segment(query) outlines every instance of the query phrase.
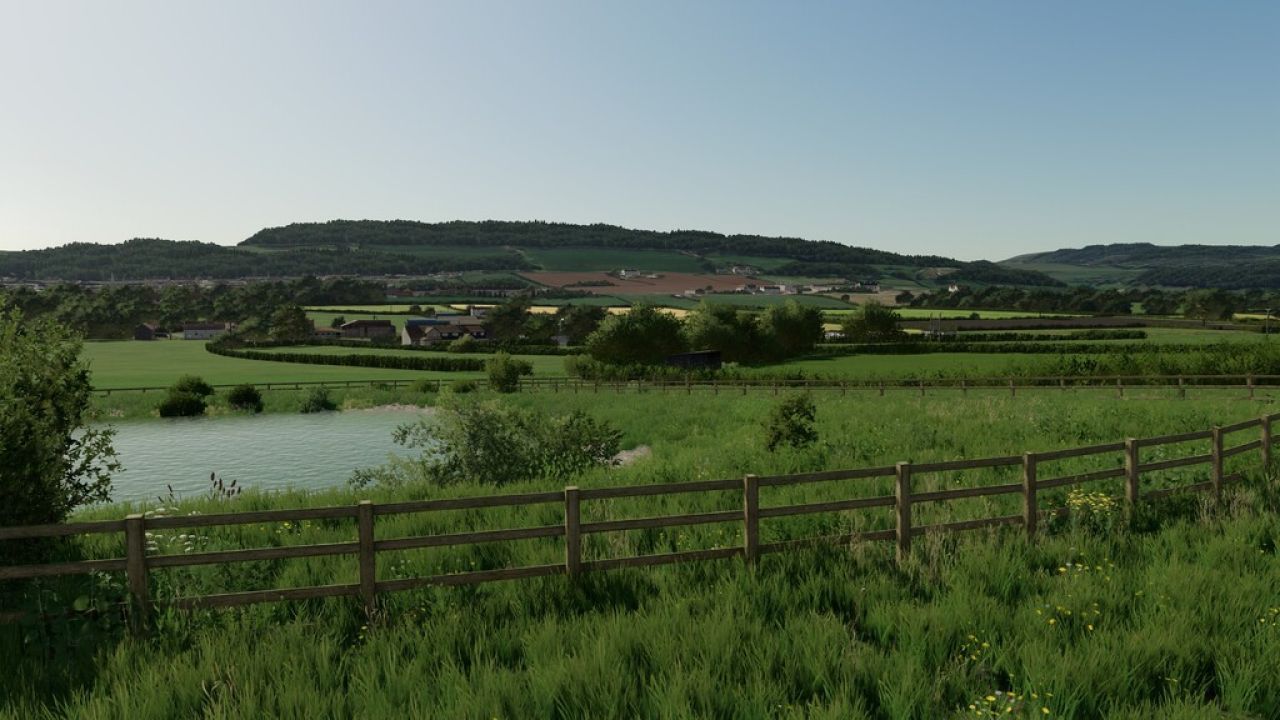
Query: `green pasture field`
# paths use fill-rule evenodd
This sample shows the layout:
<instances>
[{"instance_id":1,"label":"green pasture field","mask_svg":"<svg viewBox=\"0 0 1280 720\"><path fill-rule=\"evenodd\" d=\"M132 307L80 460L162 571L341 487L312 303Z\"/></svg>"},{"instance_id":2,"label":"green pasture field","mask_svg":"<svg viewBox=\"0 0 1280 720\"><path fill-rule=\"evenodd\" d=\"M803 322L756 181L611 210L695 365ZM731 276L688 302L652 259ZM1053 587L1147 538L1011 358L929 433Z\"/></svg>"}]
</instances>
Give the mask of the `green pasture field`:
<instances>
[{"instance_id":1,"label":"green pasture field","mask_svg":"<svg viewBox=\"0 0 1280 720\"><path fill-rule=\"evenodd\" d=\"M702 272L703 268L698 258L680 253L666 251L616 248L522 248L521 252L533 263L548 271L599 271L630 269L658 272Z\"/></svg>"},{"instance_id":2,"label":"green pasture field","mask_svg":"<svg viewBox=\"0 0 1280 720\"><path fill-rule=\"evenodd\" d=\"M215 355L206 351L204 342L177 340L163 341L106 341L85 343L84 355L90 366L94 388L101 389L168 386L185 374L199 375L212 384L220 384L398 379L412 379L422 377L464 377L465 373L428 372L371 368L314 365L248 360Z\"/></svg>"},{"instance_id":3,"label":"green pasture field","mask_svg":"<svg viewBox=\"0 0 1280 720\"><path fill-rule=\"evenodd\" d=\"M363 245L362 249L395 254L435 259L464 258L468 259L483 258L496 258L511 259L515 257L513 253L505 251L502 247L488 246L441 246L419 245Z\"/></svg>"},{"instance_id":4,"label":"green pasture field","mask_svg":"<svg viewBox=\"0 0 1280 720\"><path fill-rule=\"evenodd\" d=\"M161 612L150 637L134 638L119 625L0 627L0 648L11 671L0 674L0 718L95 717L738 718L1184 718L1280 716L1280 533L1274 476L1259 473L1255 453L1227 458L1227 471L1247 474L1218 507L1195 495L1145 503L1132 526L1098 500L1078 502L1075 520L1046 520L1035 543L1016 528L917 537L910 560L895 566L891 542L792 550L763 557L753 571L736 559L528 580L383 594L377 617L367 620L354 600L288 602L190 614ZM1259 415L1273 407L1223 396L1190 402L1065 396L894 399L816 394L818 440L812 447L769 453L761 423L777 401L768 394L673 397L648 393L607 398L568 394L513 395L501 401L552 415L581 409L622 429L624 446L648 445L653 456L632 465L493 488L479 485L246 495L230 501L196 500L163 509L165 515L437 498L717 479L1023 453L1199 429ZM153 598L358 581L352 558L333 555L154 572ZM379 553L378 580L565 561L560 538ZM165 553L349 542L356 536L348 520L152 532L151 540ZM596 534L585 536L584 560L742 545L741 522ZM377 538L561 524L562 506L548 505L377 517ZM742 509L740 492L707 492L583 502L583 521ZM893 527L892 507L765 519L759 540L768 542ZM892 494L891 478L761 489L762 508ZM1017 494L915 505L914 524L1019 513ZM1017 467L916 475L916 492L1020 481ZM41 600L55 607L79 595L119 598L120 586L95 576L92 587L54 579L41 584ZM119 535L99 535L61 547L59 560L122 555ZM1041 465L1042 478L1120 466L1117 454ZM1201 465L1143 478L1144 490L1205 480ZM1201 442L1144 450L1144 463L1206 451ZM1068 502L1066 488L1040 490L1044 509ZM126 508L106 507L78 514L77 519L119 518ZM1101 495L1120 493L1121 479L1084 486ZM479 403L493 397L482 392L453 400ZM1230 445L1254 438L1253 432L1231 435Z\"/></svg>"},{"instance_id":5,"label":"green pasture field","mask_svg":"<svg viewBox=\"0 0 1280 720\"><path fill-rule=\"evenodd\" d=\"M767 272L795 261L789 258L784 258L726 254L712 254L705 257L719 265L743 265L755 267Z\"/></svg>"},{"instance_id":6,"label":"green pasture field","mask_svg":"<svg viewBox=\"0 0 1280 720\"><path fill-rule=\"evenodd\" d=\"M788 371L803 371L807 376L856 380L906 378L957 377L963 376L978 377L999 376L1010 369L1036 361L1043 357L1034 354L932 353L912 355L865 355L814 357L792 360L781 363L745 369L748 373L771 374Z\"/></svg>"}]
</instances>

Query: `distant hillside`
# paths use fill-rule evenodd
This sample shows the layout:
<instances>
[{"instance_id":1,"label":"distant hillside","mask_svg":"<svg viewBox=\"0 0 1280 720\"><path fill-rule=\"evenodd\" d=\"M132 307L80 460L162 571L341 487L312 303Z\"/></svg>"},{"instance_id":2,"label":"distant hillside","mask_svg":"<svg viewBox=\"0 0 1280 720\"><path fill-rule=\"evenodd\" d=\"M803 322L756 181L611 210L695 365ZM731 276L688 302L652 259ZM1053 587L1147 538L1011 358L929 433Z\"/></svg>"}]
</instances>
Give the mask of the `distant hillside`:
<instances>
[{"instance_id":1,"label":"distant hillside","mask_svg":"<svg viewBox=\"0 0 1280 720\"><path fill-rule=\"evenodd\" d=\"M1000 263L1005 267L1043 272L1064 281L1137 286L1209 287L1228 289L1280 289L1280 246L1220 246L1198 245L1160 246L1147 243L1127 244L1099 245L1019 256Z\"/></svg>"},{"instance_id":2,"label":"distant hillside","mask_svg":"<svg viewBox=\"0 0 1280 720\"><path fill-rule=\"evenodd\" d=\"M206 243L157 239L135 239L118 244L75 243L55 248L0 253L0 278L9 277L25 280L64 280L97 281L155 279L231 279L257 277L294 277L306 275L379 275L425 273L452 270L487 270L519 268L523 263L517 255L499 261L483 257L425 258L393 253L311 248L271 252Z\"/></svg>"},{"instance_id":3,"label":"distant hillside","mask_svg":"<svg viewBox=\"0 0 1280 720\"><path fill-rule=\"evenodd\" d=\"M911 255L843 245L835 242L696 231L655 232L602 225L502 221L427 223L408 221L338 221L301 223L259 231L236 247L155 239L135 239L115 246L80 243L50 249L0 253L0 276L28 280L113 280L271 277L313 275L410 275L452 271L604 270L630 268L656 272L716 272L745 266L766 277L812 277L870 281L898 278L913 282L957 282L980 285L1056 286L1062 283L1034 270L984 262L968 263L933 255Z\"/></svg>"}]
</instances>

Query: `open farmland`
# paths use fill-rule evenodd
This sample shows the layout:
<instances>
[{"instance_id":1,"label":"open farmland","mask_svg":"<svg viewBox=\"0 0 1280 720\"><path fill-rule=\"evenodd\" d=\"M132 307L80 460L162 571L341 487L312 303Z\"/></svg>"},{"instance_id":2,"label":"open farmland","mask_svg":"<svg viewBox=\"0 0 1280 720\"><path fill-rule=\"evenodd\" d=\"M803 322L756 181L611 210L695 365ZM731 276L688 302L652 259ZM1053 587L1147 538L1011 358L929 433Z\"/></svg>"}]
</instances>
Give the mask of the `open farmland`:
<instances>
[{"instance_id":1,"label":"open farmland","mask_svg":"<svg viewBox=\"0 0 1280 720\"><path fill-rule=\"evenodd\" d=\"M658 272L672 271L696 273L703 269L703 263L695 256L683 253L652 250L617 248L539 248L522 248L521 253L530 263L548 271L602 271L628 269Z\"/></svg>"},{"instance_id":2,"label":"open farmland","mask_svg":"<svg viewBox=\"0 0 1280 720\"><path fill-rule=\"evenodd\" d=\"M731 292L750 280L734 276L674 272L662 272L658 278L637 278L623 279L611 276L604 272L527 272L520 274L527 279L548 287L568 288L602 295L624 295L675 294L702 289L710 288L714 291ZM579 285L582 283L602 283L599 285Z\"/></svg>"}]
</instances>

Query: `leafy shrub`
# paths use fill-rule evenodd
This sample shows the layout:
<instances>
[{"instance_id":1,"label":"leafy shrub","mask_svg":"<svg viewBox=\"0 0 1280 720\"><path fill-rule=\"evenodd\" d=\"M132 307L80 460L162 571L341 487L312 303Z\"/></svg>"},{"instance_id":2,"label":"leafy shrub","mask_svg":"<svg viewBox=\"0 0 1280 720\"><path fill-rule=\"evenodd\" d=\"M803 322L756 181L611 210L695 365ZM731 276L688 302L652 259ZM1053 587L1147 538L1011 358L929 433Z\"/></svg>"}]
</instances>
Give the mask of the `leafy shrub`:
<instances>
[{"instance_id":1,"label":"leafy shrub","mask_svg":"<svg viewBox=\"0 0 1280 720\"><path fill-rule=\"evenodd\" d=\"M410 386L410 391L419 394L424 394L436 391L439 387L439 381L426 378L421 378L412 382Z\"/></svg>"},{"instance_id":2,"label":"leafy shrub","mask_svg":"<svg viewBox=\"0 0 1280 720\"><path fill-rule=\"evenodd\" d=\"M186 393L203 398L214 394L214 388L200 377L193 375L185 375L180 377L176 383L171 387L171 392Z\"/></svg>"},{"instance_id":3,"label":"leafy shrub","mask_svg":"<svg viewBox=\"0 0 1280 720\"><path fill-rule=\"evenodd\" d=\"M228 404L233 408L239 410L249 410L255 413L260 413L263 409L263 403L260 391L251 384L241 384L233 388L228 395Z\"/></svg>"},{"instance_id":4,"label":"leafy shrub","mask_svg":"<svg viewBox=\"0 0 1280 720\"><path fill-rule=\"evenodd\" d=\"M816 405L810 393L803 392L785 398L775 405L766 423L766 449L772 453L782 446L797 448L809 446L819 438L815 427Z\"/></svg>"},{"instance_id":5,"label":"leafy shrub","mask_svg":"<svg viewBox=\"0 0 1280 720\"><path fill-rule=\"evenodd\" d=\"M466 394L474 392L478 389L478 384L473 380L460 380L454 382L449 386L449 390L455 394Z\"/></svg>"},{"instance_id":6,"label":"leafy shrub","mask_svg":"<svg viewBox=\"0 0 1280 720\"><path fill-rule=\"evenodd\" d=\"M316 387L311 389L301 405L300 412L305 413L312 413L336 410L336 406L330 397L327 389L322 387Z\"/></svg>"},{"instance_id":7,"label":"leafy shrub","mask_svg":"<svg viewBox=\"0 0 1280 720\"><path fill-rule=\"evenodd\" d=\"M516 359L504 352L499 352L487 363L490 388L498 392L505 393L514 392L519 389L519 383L521 375L528 375L532 373L532 365L528 362Z\"/></svg>"},{"instance_id":8,"label":"leafy shrub","mask_svg":"<svg viewBox=\"0 0 1280 720\"><path fill-rule=\"evenodd\" d=\"M73 509L85 504L109 499L110 474L120 469L111 445L112 429L88 426L84 418L90 407L92 389L88 368L80 358L81 344L65 326L43 319L29 319L0 307L0 499L0 526L53 523L64 520ZM0 562L37 562L44 557L39 541L13 541L0 544Z\"/></svg>"},{"instance_id":9,"label":"leafy shrub","mask_svg":"<svg viewBox=\"0 0 1280 720\"><path fill-rule=\"evenodd\" d=\"M541 479L562 480L590 468L607 465L618 452L621 433L606 422L597 420L578 410L561 416L553 416L492 401L483 403L449 403L442 407L437 418L400 426L395 433L395 442L410 448L424 448L423 456L352 475L351 483L358 486L370 484L399 485L420 481L443 485L461 482L474 482L498 485Z\"/></svg>"},{"instance_id":10,"label":"leafy shrub","mask_svg":"<svg viewBox=\"0 0 1280 720\"><path fill-rule=\"evenodd\" d=\"M465 334L460 337L452 341L448 345L448 351L456 353L464 353L476 351L479 343L469 334Z\"/></svg>"},{"instance_id":11,"label":"leafy shrub","mask_svg":"<svg viewBox=\"0 0 1280 720\"><path fill-rule=\"evenodd\" d=\"M171 388L167 396L158 406L159 416L164 417L190 417L203 415L206 409L206 403L203 397L195 393L180 391L175 388Z\"/></svg>"}]
</instances>

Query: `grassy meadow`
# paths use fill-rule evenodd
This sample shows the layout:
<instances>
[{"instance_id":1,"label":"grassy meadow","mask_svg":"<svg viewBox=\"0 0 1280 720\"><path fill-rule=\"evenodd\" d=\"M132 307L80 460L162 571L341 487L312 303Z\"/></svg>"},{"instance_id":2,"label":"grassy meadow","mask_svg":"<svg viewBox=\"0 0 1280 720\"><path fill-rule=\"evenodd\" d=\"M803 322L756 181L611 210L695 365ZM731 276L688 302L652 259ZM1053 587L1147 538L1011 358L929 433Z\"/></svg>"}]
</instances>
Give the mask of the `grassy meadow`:
<instances>
[{"instance_id":1,"label":"grassy meadow","mask_svg":"<svg viewBox=\"0 0 1280 720\"><path fill-rule=\"evenodd\" d=\"M379 616L367 621L353 600L310 601L186 615L163 613L152 636L133 639L119 626L48 625L0 629L0 649L10 660L10 672L0 674L0 717L524 717L925 718L952 717L1276 717L1280 712L1280 570L1275 479L1250 453L1228 459L1228 470L1248 473L1220 507L1193 496L1146 504L1132 525L1104 506L1050 524L1034 543L1015 528L920 538L908 563L894 565L891 542L766 555L754 571L733 560L630 570L384 595ZM242 496L231 501L199 500L150 510L163 515L406 499L685 481L1010 454L1199 429L1273 411L1271 403L1212 393L1191 401L1102 397L1080 393L930 398L816 394L818 441L813 447L769 453L763 449L762 420L776 401L770 394L675 396L652 392L626 395L516 395L501 401L556 415L580 408L621 428L624 448L647 444L653 455L630 466L503 487L465 485ZM153 592L158 597L355 581L354 560L332 557L156 571ZM546 539L379 554L379 579L563 561L561 541ZM355 531L347 520L154 533L152 540L162 554L349 540ZM587 535L586 560L742 544L740 523ZM379 518L378 537L558 524L562 509L553 505ZM740 495L731 492L584 501L583 521L742 508ZM890 509L874 509L763 520L761 542L893 526ZM761 507L887 494L892 484L887 478L762 489ZM917 524L1007 514L1017 510L1017 495L917 505ZM1010 469L920 475L918 491L1017 481ZM102 576L89 588L45 583L42 597L119 597L119 584ZM1144 476L1144 490L1205 480L1202 466ZM1119 455L1059 461L1041 475L1067 474L1119 465ZM119 555L119 540L103 537L62 548L69 558ZM1205 451L1199 442L1145 450L1143 462ZM1041 491L1042 508L1069 502L1064 488ZM125 508L107 506L82 513L83 518L119 517ZM1090 492L1115 494L1119 480L1086 485ZM449 401L480 402L492 397L482 392ZM1251 431L1231 436L1231 445L1254 438Z\"/></svg>"}]
</instances>

